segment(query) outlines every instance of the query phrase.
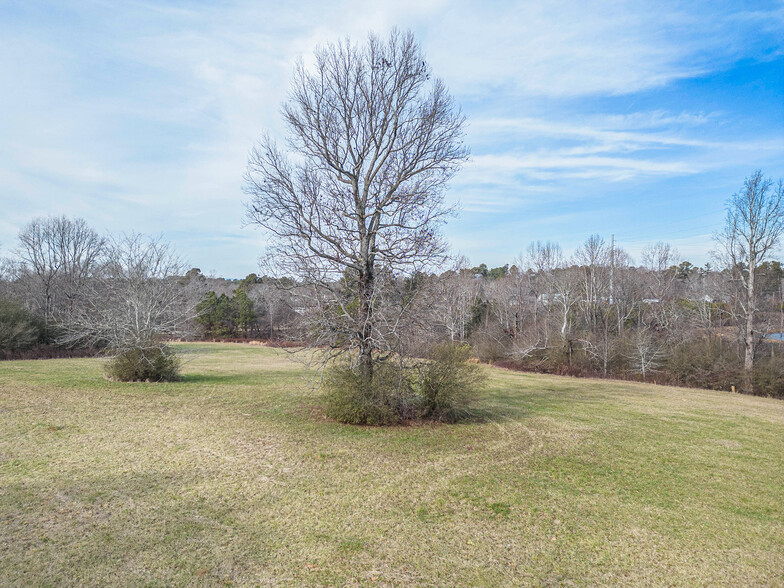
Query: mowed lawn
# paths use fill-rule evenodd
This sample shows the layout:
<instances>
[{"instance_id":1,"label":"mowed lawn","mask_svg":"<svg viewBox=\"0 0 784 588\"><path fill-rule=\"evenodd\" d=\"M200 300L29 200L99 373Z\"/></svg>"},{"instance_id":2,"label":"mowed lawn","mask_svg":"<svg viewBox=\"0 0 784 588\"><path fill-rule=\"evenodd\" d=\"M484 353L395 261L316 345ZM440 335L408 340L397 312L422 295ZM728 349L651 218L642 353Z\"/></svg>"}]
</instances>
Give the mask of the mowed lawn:
<instances>
[{"instance_id":1,"label":"mowed lawn","mask_svg":"<svg viewBox=\"0 0 784 588\"><path fill-rule=\"evenodd\" d=\"M487 367L490 385L473 421L455 425L424 424L389 428L347 427L322 418L305 369L280 350L241 345L200 344L179 346L186 358L184 381L170 384L121 384L103 380L100 359L0 362L0 586L359 585L363 586L636 585L784 585L784 402L730 394L626 383L521 374Z\"/></svg>"}]
</instances>

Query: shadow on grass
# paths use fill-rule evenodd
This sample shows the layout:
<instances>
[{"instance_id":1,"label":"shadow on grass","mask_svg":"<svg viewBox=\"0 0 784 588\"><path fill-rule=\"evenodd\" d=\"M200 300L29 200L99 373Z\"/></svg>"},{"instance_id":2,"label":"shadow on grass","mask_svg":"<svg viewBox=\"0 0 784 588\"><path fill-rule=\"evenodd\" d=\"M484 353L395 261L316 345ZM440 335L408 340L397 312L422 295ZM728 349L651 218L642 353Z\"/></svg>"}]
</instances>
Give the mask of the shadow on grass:
<instances>
[{"instance_id":1,"label":"shadow on grass","mask_svg":"<svg viewBox=\"0 0 784 588\"><path fill-rule=\"evenodd\" d=\"M180 382L184 383L225 385L226 384L240 384L253 385L254 383L248 374L205 373L200 373L196 374L184 374L180 376Z\"/></svg>"},{"instance_id":2,"label":"shadow on grass","mask_svg":"<svg viewBox=\"0 0 784 588\"><path fill-rule=\"evenodd\" d=\"M465 425L482 424L490 422L496 422L520 419L530 414L530 412L525 410L521 410L516 407L503 405L505 406L474 408L463 415L456 421L448 424L459 425Z\"/></svg>"}]
</instances>

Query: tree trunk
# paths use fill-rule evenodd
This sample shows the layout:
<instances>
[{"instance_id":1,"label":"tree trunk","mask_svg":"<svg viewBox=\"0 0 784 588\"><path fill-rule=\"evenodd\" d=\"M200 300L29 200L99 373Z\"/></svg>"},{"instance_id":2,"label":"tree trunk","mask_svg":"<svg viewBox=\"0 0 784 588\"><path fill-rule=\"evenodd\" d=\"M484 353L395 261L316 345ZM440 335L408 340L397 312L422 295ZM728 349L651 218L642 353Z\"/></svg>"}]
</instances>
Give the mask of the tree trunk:
<instances>
[{"instance_id":1,"label":"tree trunk","mask_svg":"<svg viewBox=\"0 0 784 588\"><path fill-rule=\"evenodd\" d=\"M753 328L754 324L755 306L755 294L754 290L755 286L755 259L751 258L749 265L749 273L747 287L747 305L746 318L745 341L744 374L744 386L748 393L753 393L753 387L752 376L754 356L754 333Z\"/></svg>"},{"instance_id":2,"label":"tree trunk","mask_svg":"<svg viewBox=\"0 0 784 588\"><path fill-rule=\"evenodd\" d=\"M563 310L563 319L561 329L561 335L563 340L566 341L566 334L568 323L568 306L564 303Z\"/></svg>"},{"instance_id":3,"label":"tree trunk","mask_svg":"<svg viewBox=\"0 0 784 588\"><path fill-rule=\"evenodd\" d=\"M368 264L364 271L360 272L359 279L359 311L357 336L359 341L359 355L358 360L360 377L367 392L371 391L373 376L373 360L372 353L373 349L372 332L372 305L371 301L374 285L374 275L372 266Z\"/></svg>"}]
</instances>

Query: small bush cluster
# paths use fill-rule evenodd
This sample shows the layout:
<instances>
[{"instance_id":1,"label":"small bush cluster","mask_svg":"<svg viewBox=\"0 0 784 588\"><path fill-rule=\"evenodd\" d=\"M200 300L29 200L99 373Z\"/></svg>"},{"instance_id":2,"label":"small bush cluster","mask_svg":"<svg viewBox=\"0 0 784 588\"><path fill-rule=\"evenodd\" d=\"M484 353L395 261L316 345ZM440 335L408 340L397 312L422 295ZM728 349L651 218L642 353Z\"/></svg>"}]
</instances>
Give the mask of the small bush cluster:
<instances>
[{"instance_id":1,"label":"small bush cluster","mask_svg":"<svg viewBox=\"0 0 784 588\"><path fill-rule=\"evenodd\" d=\"M393 424L400 421L401 409L407 404L405 397L408 391L407 383L396 366L388 363L379 363L374 368L372 383L369 387L357 369L347 362L340 362L330 367L327 372L325 382L327 393L325 400L325 412L328 417L347 424L380 426Z\"/></svg>"},{"instance_id":2,"label":"small bush cluster","mask_svg":"<svg viewBox=\"0 0 784 588\"><path fill-rule=\"evenodd\" d=\"M674 383L689 386L728 391L734 386L739 386L743 379L743 367L742 362L736 351L719 341L700 340L691 342L685 342L673 349L665 367Z\"/></svg>"},{"instance_id":3,"label":"small bush cluster","mask_svg":"<svg viewBox=\"0 0 784 588\"><path fill-rule=\"evenodd\" d=\"M475 399L484 382L484 376L479 365L468 363L472 349L467 345L444 344L436 347L432 351L430 361L421 366L414 388L420 415L423 418L448 422L453 422L465 415Z\"/></svg>"},{"instance_id":4,"label":"small bush cluster","mask_svg":"<svg viewBox=\"0 0 784 588\"><path fill-rule=\"evenodd\" d=\"M423 419L447 422L454 422L469 414L470 408L483 387L484 379L480 366L468 362L471 351L468 345L444 344L433 349L428 360L420 363L403 364L387 362L380 362L375 365L370 385L349 362L336 363L327 370L325 381L325 412L327 416L343 423L361 425L391 425L406 419Z\"/></svg>"},{"instance_id":5,"label":"small bush cluster","mask_svg":"<svg viewBox=\"0 0 784 588\"><path fill-rule=\"evenodd\" d=\"M123 382L142 381L157 382L178 380L181 362L175 353L167 347L159 346L136 347L121 352L110 359L106 366L106 374L109 379Z\"/></svg>"},{"instance_id":6,"label":"small bush cluster","mask_svg":"<svg viewBox=\"0 0 784 588\"><path fill-rule=\"evenodd\" d=\"M20 305L14 301L0 299L0 351L17 352L26 350L33 347L43 339L43 326L41 321L32 315Z\"/></svg>"},{"instance_id":7,"label":"small bush cluster","mask_svg":"<svg viewBox=\"0 0 784 588\"><path fill-rule=\"evenodd\" d=\"M774 357L772 358L761 358L756 361L753 372L753 383L755 394L784 399L784 358L780 357Z\"/></svg>"}]
</instances>

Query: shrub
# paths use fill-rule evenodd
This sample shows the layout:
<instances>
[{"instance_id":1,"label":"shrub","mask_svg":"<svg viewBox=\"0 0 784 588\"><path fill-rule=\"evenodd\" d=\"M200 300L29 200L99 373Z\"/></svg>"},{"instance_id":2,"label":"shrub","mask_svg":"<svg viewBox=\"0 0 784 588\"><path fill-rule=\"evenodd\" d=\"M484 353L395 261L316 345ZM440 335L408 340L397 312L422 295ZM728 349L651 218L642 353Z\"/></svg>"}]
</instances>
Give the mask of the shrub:
<instances>
[{"instance_id":1,"label":"shrub","mask_svg":"<svg viewBox=\"0 0 784 588\"><path fill-rule=\"evenodd\" d=\"M500 360L508 356L509 337L498 324L491 326L478 327L473 330L470 336L471 349L473 353L479 360L492 362Z\"/></svg>"},{"instance_id":2,"label":"shrub","mask_svg":"<svg viewBox=\"0 0 784 588\"><path fill-rule=\"evenodd\" d=\"M729 345L721 341L712 341L700 340L680 344L673 351L666 364L666 369L678 384L711 389L729 391L733 385L739 386L742 379L742 363L737 354Z\"/></svg>"},{"instance_id":3,"label":"shrub","mask_svg":"<svg viewBox=\"0 0 784 588\"><path fill-rule=\"evenodd\" d=\"M755 361L753 372L753 390L755 395L776 397L777 398L784 398L784 358L780 357L773 358L762 358Z\"/></svg>"},{"instance_id":4,"label":"shrub","mask_svg":"<svg viewBox=\"0 0 784 588\"><path fill-rule=\"evenodd\" d=\"M418 365L381 362L375 364L371 386L364 382L356 367L345 361L334 364L326 371L325 382L326 393L324 405L326 415L340 422L361 425L390 425L409 418L420 418L452 423L465 415L480 391L485 378L480 366L468 362L472 349L466 344L443 344L432 349L429 360Z\"/></svg>"},{"instance_id":5,"label":"shrub","mask_svg":"<svg viewBox=\"0 0 784 588\"><path fill-rule=\"evenodd\" d=\"M174 352L166 346L156 345L158 346L136 347L124 351L111 358L106 367L106 375L112 380L127 382L136 381L144 381L157 382L178 380L181 362Z\"/></svg>"},{"instance_id":6,"label":"shrub","mask_svg":"<svg viewBox=\"0 0 784 588\"><path fill-rule=\"evenodd\" d=\"M430 360L419 368L419 376L414 387L417 397L421 417L446 422L454 422L467 413L470 406L475 400L485 381L480 365L468 363L472 348L464 344L443 344L432 349Z\"/></svg>"},{"instance_id":7,"label":"shrub","mask_svg":"<svg viewBox=\"0 0 784 588\"><path fill-rule=\"evenodd\" d=\"M406 411L410 389L405 372L398 366L384 362L375 363L372 382L369 387L360 375L358 369L346 361L339 361L328 368L325 377L325 387L327 392L324 405L326 415L342 423L360 425L390 425L399 422Z\"/></svg>"},{"instance_id":8,"label":"shrub","mask_svg":"<svg viewBox=\"0 0 784 588\"><path fill-rule=\"evenodd\" d=\"M27 311L20 305L10 300L0 300L0 350L19 351L30 349L42 338L43 330L41 322Z\"/></svg>"}]
</instances>

